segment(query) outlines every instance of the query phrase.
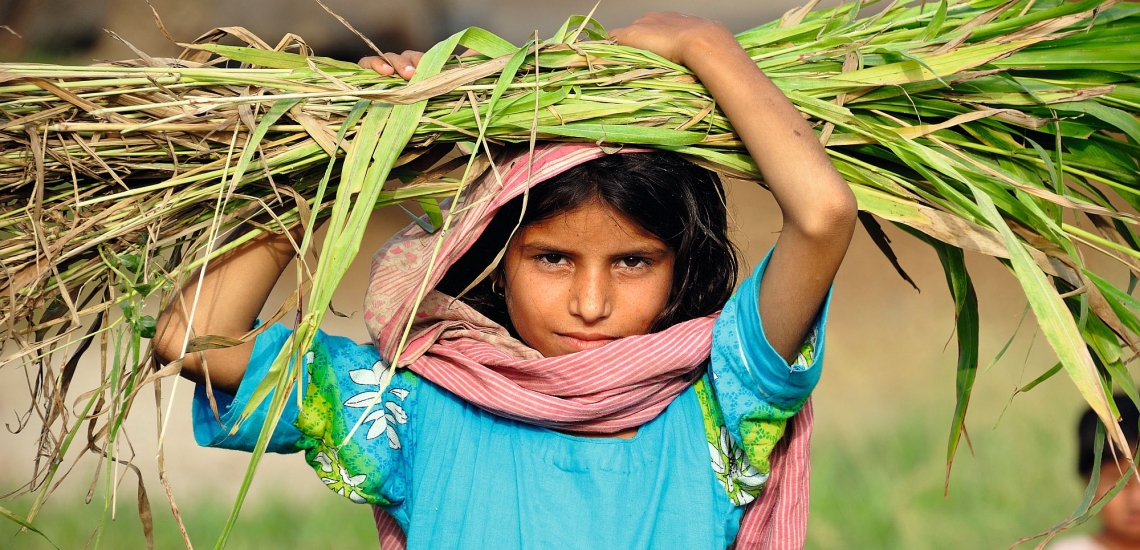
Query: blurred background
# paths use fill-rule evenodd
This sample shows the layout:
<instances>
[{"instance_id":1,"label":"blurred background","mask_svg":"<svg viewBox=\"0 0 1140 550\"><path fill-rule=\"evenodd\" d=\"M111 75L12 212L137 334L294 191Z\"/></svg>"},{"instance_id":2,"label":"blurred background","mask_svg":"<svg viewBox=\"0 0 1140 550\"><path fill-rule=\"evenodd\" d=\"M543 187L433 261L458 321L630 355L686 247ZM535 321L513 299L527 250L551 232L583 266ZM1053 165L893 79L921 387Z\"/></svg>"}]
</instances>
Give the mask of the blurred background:
<instances>
[{"instance_id":1,"label":"blurred background","mask_svg":"<svg viewBox=\"0 0 1140 550\"><path fill-rule=\"evenodd\" d=\"M827 340L826 373L817 391L809 548L906 549L1005 548L1066 518L1078 506L1083 485L1075 472L1075 423L1084 403L1063 373L1014 399L1014 390L1049 369L1056 361L1030 314L1019 324L1027 305L1013 276L994 259L967 257L981 303L981 366L967 420L972 449L963 441L945 493L947 440L953 411L956 357L952 304L936 254L912 237L887 226L900 262L922 291L903 281L860 228L836 281ZM83 64L136 56L104 28L153 56L174 56L181 50L162 35L145 0L0 0L0 60ZM376 547L370 511L328 492L298 455L265 457L228 548ZM424 49L466 26L480 26L517 43L534 34L550 36L569 15L590 12L594 0L547 2L531 0L422 0L418 2L327 0L327 4L385 50ZM272 44L289 31L302 36L317 54L355 61L370 50L312 0L150 0L168 30L178 41L189 41L215 27L243 26ZM168 479L194 545L212 547L228 513L245 471L247 455L197 447L190 432L189 405L192 383L163 384L164 403L173 403L164 451ZM121 468L118 492L109 503L101 485L90 493L96 462L89 456L74 467L35 522L60 547L146 548L137 512L138 484L135 474ZM624 26L649 9L685 11L720 20L737 33L773 19L798 3L789 1L609 0L598 6L596 16L606 27ZM157 412L149 395L138 400L128 432L154 514L157 548L178 548L182 543L156 472ZM738 244L752 266L775 241L780 213L766 191L750 182L728 182ZM408 219L398 210L377 211L361 255L335 299L335 308L354 317L326 319L325 331L368 340L359 316L368 254ZM0 494L19 489L30 478L37 425L34 418L25 432L0 435ZM0 419L11 433L26 422L28 375L20 366L0 370ZM47 543L0 518L0 548L51 548ZM1089 264L1119 284L1126 273L1090 254ZM94 388L98 364L83 366L72 388ZM26 496L0 502L21 517L33 505ZM284 279L266 309L270 314L295 283ZM1008 343L1008 351L991 369L989 364ZM105 527L98 540L91 538L102 521Z\"/></svg>"}]
</instances>

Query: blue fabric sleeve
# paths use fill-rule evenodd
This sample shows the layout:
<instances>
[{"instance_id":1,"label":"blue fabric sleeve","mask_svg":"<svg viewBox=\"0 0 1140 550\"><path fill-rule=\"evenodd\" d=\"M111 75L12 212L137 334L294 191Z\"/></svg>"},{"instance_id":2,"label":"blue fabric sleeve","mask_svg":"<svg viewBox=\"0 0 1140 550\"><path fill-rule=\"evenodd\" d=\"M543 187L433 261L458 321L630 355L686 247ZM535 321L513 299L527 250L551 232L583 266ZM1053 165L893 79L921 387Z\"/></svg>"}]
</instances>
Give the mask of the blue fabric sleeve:
<instances>
[{"instance_id":1,"label":"blue fabric sleeve","mask_svg":"<svg viewBox=\"0 0 1140 550\"><path fill-rule=\"evenodd\" d=\"M771 250L728 301L714 325L710 366L711 380L728 429L737 441L759 438L759 433L752 438L742 437L740 423L746 419L758 422L785 420L797 412L815 387L821 374L824 351L824 332L831 295L829 291L796 359L789 364L772 346L764 334L758 305L759 286L771 255ZM779 433L768 431L764 436L769 439ZM782 434L782 423L777 431Z\"/></svg>"},{"instance_id":2,"label":"blue fabric sleeve","mask_svg":"<svg viewBox=\"0 0 1140 550\"><path fill-rule=\"evenodd\" d=\"M231 435L230 431L238 420L257 387L268 374L271 366L279 351L285 344L291 332L288 328L280 324L275 324L256 337L252 354L236 395L232 395L217 389L213 390L220 420L211 409L205 384L197 384L192 404L192 417L195 440L199 445L249 451L255 447L267 413L273 389L248 418L241 422L236 432ZM299 412L296 396L299 387L305 387L308 377L307 372L302 371L300 384L294 387L268 445L268 452L289 453L301 450L295 445L303 436L294 425Z\"/></svg>"},{"instance_id":3,"label":"blue fabric sleeve","mask_svg":"<svg viewBox=\"0 0 1140 550\"><path fill-rule=\"evenodd\" d=\"M393 377L375 347L318 331L310 349L303 357L301 374L302 402L298 408L297 388L293 389L271 437L268 451L282 453L303 451L306 460L329 489L355 502L396 507L406 499L411 451L415 444L410 413L414 408L418 379L411 371L400 370ZM231 436L230 431L269 370L278 353L287 343L292 331L282 324L275 324L257 337L250 360L236 395L215 391L221 423L210 409L204 386L196 388L193 404L194 436L200 445L250 451L255 447L269 404L268 396Z\"/></svg>"}]
</instances>

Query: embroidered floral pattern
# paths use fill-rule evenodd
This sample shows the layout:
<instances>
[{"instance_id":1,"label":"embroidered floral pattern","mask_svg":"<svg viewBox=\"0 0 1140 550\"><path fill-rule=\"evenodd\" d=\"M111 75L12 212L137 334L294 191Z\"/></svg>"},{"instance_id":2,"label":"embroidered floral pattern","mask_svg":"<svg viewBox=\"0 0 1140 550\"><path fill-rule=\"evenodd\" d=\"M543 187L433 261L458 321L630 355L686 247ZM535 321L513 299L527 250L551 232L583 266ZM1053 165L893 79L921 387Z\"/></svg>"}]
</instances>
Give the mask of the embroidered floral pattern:
<instances>
[{"instance_id":1,"label":"embroidered floral pattern","mask_svg":"<svg viewBox=\"0 0 1140 550\"><path fill-rule=\"evenodd\" d=\"M709 447L713 469L733 504L739 506L752 502L760 493L768 477L752 466L742 449L736 446L726 427L721 425L716 445L709 443Z\"/></svg>"},{"instance_id":2,"label":"embroidered floral pattern","mask_svg":"<svg viewBox=\"0 0 1140 550\"><path fill-rule=\"evenodd\" d=\"M322 333L305 359L309 380L294 426L305 436L298 443L298 449L305 451L307 461L329 489L355 502L385 506L394 504L384 496L384 490L403 495L405 471L402 455L413 443L406 441L405 431L413 421L405 408L414 406L415 376L406 371L391 374L388 363L380 359L374 348L336 337L324 337Z\"/></svg>"},{"instance_id":3,"label":"embroidered floral pattern","mask_svg":"<svg viewBox=\"0 0 1140 550\"><path fill-rule=\"evenodd\" d=\"M395 401L380 402L382 392L391 379L392 371L384 360L377 360L370 369L358 369L349 371L349 375L356 384L378 388L374 390L362 391L353 395L343 402L343 406L350 408L373 408L363 420L363 425L370 425L365 436L365 440L372 440L383 434L387 435L389 447L394 450L402 447L395 425L406 424L408 417L401 405ZM401 401L410 394L406 389L394 388L386 390L387 394Z\"/></svg>"},{"instance_id":4,"label":"embroidered floral pattern","mask_svg":"<svg viewBox=\"0 0 1140 550\"><path fill-rule=\"evenodd\" d=\"M331 447L326 447L317 453L314 460L317 464L313 466L322 481L328 488L349 499L356 503L366 503L367 499L358 490L368 477L364 474L351 475L339 457L336 449Z\"/></svg>"},{"instance_id":5,"label":"embroidered floral pattern","mask_svg":"<svg viewBox=\"0 0 1140 550\"><path fill-rule=\"evenodd\" d=\"M759 468L752 463L744 449L738 446L728 431L720 408L712 391L708 373L694 384L694 389L701 407L712 470L734 506L740 506L750 503L759 496L768 478L766 462Z\"/></svg>"}]
</instances>

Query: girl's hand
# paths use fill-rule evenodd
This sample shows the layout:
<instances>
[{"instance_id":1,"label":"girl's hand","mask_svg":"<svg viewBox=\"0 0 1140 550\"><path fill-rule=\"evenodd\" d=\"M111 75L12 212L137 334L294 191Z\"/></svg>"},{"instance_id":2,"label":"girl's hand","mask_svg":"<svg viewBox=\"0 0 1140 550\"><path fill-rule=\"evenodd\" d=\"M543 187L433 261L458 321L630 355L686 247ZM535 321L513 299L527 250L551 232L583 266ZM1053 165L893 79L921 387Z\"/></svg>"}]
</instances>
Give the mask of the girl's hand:
<instances>
[{"instance_id":1,"label":"girl's hand","mask_svg":"<svg viewBox=\"0 0 1140 550\"><path fill-rule=\"evenodd\" d=\"M368 56L361 59L358 63L362 68L371 69L384 76L390 76L394 74L408 81L414 74L424 54L418 51L407 50L400 54L389 52L385 53L381 56ZM459 57L465 57L471 55L481 55L472 49L466 49Z\"/></svg>"},{"instance_id":2,"label":"girl's hand","mask_svg":"<svg viewBox=\"0 0 1140 550\"><path fill-rule=\"evenodd\" d=\"M660 12L646 14L627 27L612 30L609 34L611 39L622 45L648 50L675 63L688 66L692 56L701 51L716 50L726 47L740 49L732 33L720 23L699 17L675 12Z\"/></svg>"},{"instance_id":3,"label":"girl's hand","mask_svg":"<svg viewBox=\"0 0 1140 550\"><path fill-rule=\"evenodd\" d=\"M417 51L407 50L400 54L389 52L385 53L381 56L370 56L362 58L358 63L362 68L371 69L384 76L390 76L394 74L406 80L411 79L414 74L419 63L424 54Z\"/></svg>"},{"instance_id":4,"label":"girl's hand","mask_svg":"<svg viewBox=\"0 0 1140 550\"><path fill-rule=\"evenodd\" d=\"M813 130L789 99L767 78L724 25L706 19L674 13L650 13L628 27L611 31L611 37L622 45L646 49L690 70L711 94L747 148L783 213L783 226L761 282L758 300L764 333L775 350L788 360L793 360L817 316L849 244L856 219L856 200L841 175L837 172Z\"/></svg>"}]
</instances>

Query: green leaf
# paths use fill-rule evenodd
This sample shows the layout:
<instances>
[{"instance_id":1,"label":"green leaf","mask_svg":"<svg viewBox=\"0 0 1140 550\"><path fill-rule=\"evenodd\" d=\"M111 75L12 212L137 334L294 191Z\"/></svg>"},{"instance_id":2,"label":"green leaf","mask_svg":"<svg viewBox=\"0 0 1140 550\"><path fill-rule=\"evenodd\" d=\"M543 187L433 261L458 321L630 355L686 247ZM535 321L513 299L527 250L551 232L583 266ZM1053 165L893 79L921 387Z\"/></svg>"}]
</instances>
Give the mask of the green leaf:
<instances>
[{"instance_id":1,"label":"green leaf","mask_svg":"<svg viewBox=\"0 0 1140 550\"><path fill-rule=\"evenodd\" d=\"M1129 446L1110 411L1107 397L1096 368L1072 316L1059 295L1030 256L1024 246L1001 217L989 195L969 184L984 217L1002 236L1010 255L1010 262L1037 318L1039 326L1056 353L1066 371L1086 401L1106 425L1115 426L1109 434L1119 448L1127 450Z\"/></svg>"},{"instance_id":2,"label":"green leaf","mask_svg":"<svg viewBox=\"0 0 1140 550\"><path fill-rule=\"evenodd\" d=\"M940 0L939 4L934 15L928 24L926 30L917 41L924 42L929 41L938 36L946 19L948 3L948 0Z\"/></svg>"},{"instance_id":3,"label":"green leaf","mask_svg":"<svg viewBox=\"0 0 1140 550\"><path fill-rule=\"evenodd\" d=\"M0 507L0 515L9 520L39 535L53 547L59 550L60 547L53 542L42 532L30 523L4 507Z\"/></svg>"},{"instance_id":4,"label":"green leaf","mask_svg":"<svg viewBox=\"0 0 1140 550\"><path fill-rule=\"evenodd\" d=\"M133 254L124 254L119 256L120 265L130 273L138 273L142 265L142 261L139 255L131 253Z\"/></svg>"},{"instance_id":5,"label":"green leaf","mask_svg":"<svg viewBox=\"0 0 1140 550\"><path fill-rule=\"evenodd\" d=\"M1019 392L1027 392L1031 390L1041 383L1047 380L1062 370L1063 364L1059 362L1042 374L1027 384L1018 389Z\"/></svg>"},{"instance_id":6,"label":"green leaf","mask_svg":"<svg viewBox=\"0 0 1140 550\"><path fill-rule=\"evenodd\" d=\"M137 328L141 337L149 339L155 337L157 324L155 318L150 315L146 315L139 319L136 325Z\"/></svg>"},{"instance_id":7,"label":"green leaf","mask_svg":"<svg viewBox=\"0 0 1140 550\"><path fill-rule=\"evenodd\" d=\"M591 123L571 123L557 126L537 126L536 131L540 134L579 138L592 141L619 144L663 145L674 146L693 145L703 140L705 136L699 133L686 131L679 131L665 128L627 125L610 125Z\"/></svg>"},{"instance_id":8,"label":"green leaf","mask_svg":"<svg viewBox=\"0 0 1140 550\"><path fill-rule=\"evenodd\" d=\"M1077 112L1090 115L1108 124L1132 138L1136 143L1140 143L1140 123L1135 116L1124 111L1089 100L1054 105L1055 109L1062 112Z\"/></svg>"},{"instance_id":9,"label":"green leaf","mask_svg":"<svg viewBox=\"0 0 1140 550\"><path fill-rule=\"evenodd\" d=\"M417 199L416 202L420 204L430 221L433 229L429 232L433 232L442 226L443 222L442 212L439 204L436 200L430 199Z\"/></svg>"},{"instance_id":10,"label":"green leaf","mask_svg":"<svg viewBox=\"0 0 1140 550\"><path fill-rule=\"evenodd\" d=\"M362 70L357 64L325 57L305 56L299 54L261 49L257 48L216 44L193 44L185 46L191 49L203 50L211 52L232 60L257 66L274 69L293 69L308 68L310 59L321 65L325 65L339 69Z\"/></svg>"},{"instance_id":11,"label":"green leaf","mask_svg":"<svg viewBox=\"0 0 1140 550\"><path fill-rule=\"evenodd\" d=\"M1104 294L1110 307L1127 329L1136 335L1140 335L1140 320L1135 312L1140 312L1140 302L1127 293L1121 290L1106 280L1086 269L1082 271L1090 281Z\"/></svg>"},{"instance_id":12,"label":"green leaf","mask_svg":"<svg viewBox=\"0 0 1140 550\"><path fill-rule=\"evenodd\" d=\"M948 444L945 485L948 491L951 468L962 436L965 432L965 418L977 373L979 358L980 327L977 295L972 280L966 267L964 254L962 250L912 230L907 231L911 234L917 236L935 249L943 267L947 283L955 304L955 332L957 336L958 354L955 389L956 399Z\"/></svg>"}]
</instances>

